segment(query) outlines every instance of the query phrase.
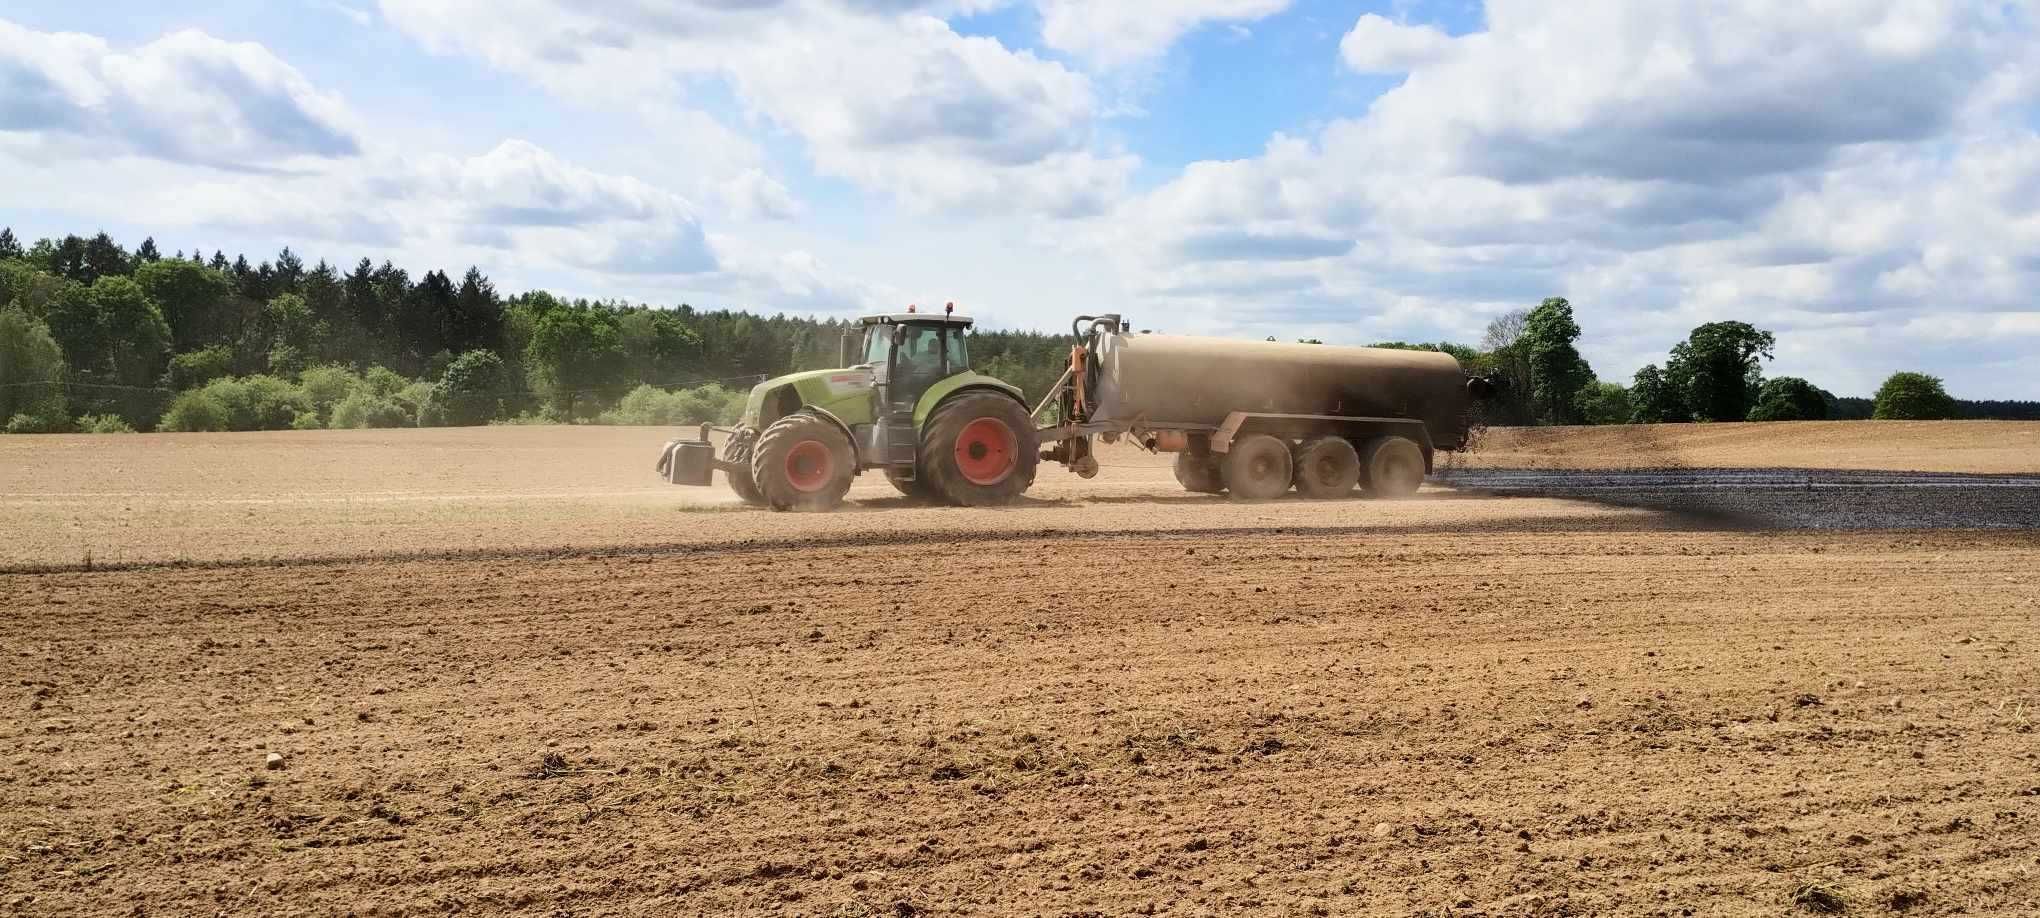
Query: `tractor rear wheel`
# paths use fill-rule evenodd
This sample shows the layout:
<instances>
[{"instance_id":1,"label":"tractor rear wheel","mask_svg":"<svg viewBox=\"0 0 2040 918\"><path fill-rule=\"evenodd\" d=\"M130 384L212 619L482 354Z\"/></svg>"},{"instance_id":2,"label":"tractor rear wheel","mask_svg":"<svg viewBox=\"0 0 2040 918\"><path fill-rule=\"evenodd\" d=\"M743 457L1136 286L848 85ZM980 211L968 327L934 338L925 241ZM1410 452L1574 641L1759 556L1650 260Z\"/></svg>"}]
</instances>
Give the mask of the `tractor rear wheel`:
<instances>
[{"instance_id":1,"label":"tractor rear wheel","mask_svg":"<svg viewBox=\"0 0 2040 918\"><path fill-rule=\"evenodd\" d=\"M827 511L841 504L855 474L854 454L850 442L834 424L813 414L796 413L774 422L758 439L752 460L752 478L766 505L776 511Z\"/></svg>"},{"instance_id":2,"label":"tractor rear wheel","mask_svg":"<svg viewBox=\"0 0 2040 918\"><path fill-rule=\"evenodd\" d=\"M1362 487L1372 496L1394 499L1412 496L1420 489L1426 473L1424 456L1421 448L1416 442L1402 436L1381 436L1369 441L1362 456Z\"/></svg>"},{"instance_id":3,"label":"tractor rear wheel","mask_svg":"<svg viewBox=\"0 0 2040 918\"><path fill-rule=\"evenodd\" d=\"M1289 446L1285 441L1265 434L1256 434L1234 440L1221 465L1224 482L1232 497L1239 500L1267 500L1279 497L1290 488L1293 476L1293 460Z\"/></svg>"},{"instance_id":4,"label":"tractor rear wheel","mask_svg":"<svg viewBox=\"0 0 2040 918\"><path fill-rule=\"evenodd\" d=\"M1307 442L1298 452L1295 465L1298 491L1309 499L1333 499L1348 496L1363 476L1359 454L1350 442L1340 437L1328 437Z\"/></svg>"},{"instance_id":5,"label":"tractor rear wheel","mask_svg":"<svg viewBox=\"0 0 2040 918\"><path fill-rule=\"evenodd\" d=\"M1026 409L1008 395L991 392L966 392L937 407L924 428L919 481L934 495L960 506L999 506L1013 502L1033 484L1039 460L1037 434Z\"/></svg>"},{"instance_id":6,"label":"tractor rear wheel","mask_svg":"<svg viewBox=\"0 0 2040 918\"><path fill-rule=\"evenodd\" d=\"M1194 456L1188 452L1180 452L1174 457L1174 476L1186 490L1194 493L1217 494L1225 491L1225 485L1216 460L1208 456L1202 457Z\"/></svg>"}]
</instances>

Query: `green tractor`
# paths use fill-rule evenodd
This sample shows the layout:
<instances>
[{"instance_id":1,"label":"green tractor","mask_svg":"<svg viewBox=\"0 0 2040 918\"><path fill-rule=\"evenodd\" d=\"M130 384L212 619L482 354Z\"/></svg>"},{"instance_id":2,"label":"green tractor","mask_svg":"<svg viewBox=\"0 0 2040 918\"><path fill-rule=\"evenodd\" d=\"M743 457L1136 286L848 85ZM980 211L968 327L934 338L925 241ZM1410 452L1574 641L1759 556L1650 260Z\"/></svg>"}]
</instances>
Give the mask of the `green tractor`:
<instances>
[{"instance_id":1,"label":"green tractor","mask_svg":"<svg viewBox=\"0 0 2040 918\"><path fill-rule=\"evenodd\" d=\"M910 306L907 312L863 317L842 338L841 368L795 373L766 381L752 389L739 425L732 430L703 426L699 440L679 439L667 443L657 466L662 476L674 484L708 486L719 468L741 500L780 511L821 511L840 505L856 474L877 469L905 496L966 506L995 506L1012 502L1033 484L1039 457L1037 432L1020 388L971 370L967 339L972 320L945 308L944 314L918 313ZM728 435L719 458L708 436L717 430Z\"/></svg>"}]
</instances>

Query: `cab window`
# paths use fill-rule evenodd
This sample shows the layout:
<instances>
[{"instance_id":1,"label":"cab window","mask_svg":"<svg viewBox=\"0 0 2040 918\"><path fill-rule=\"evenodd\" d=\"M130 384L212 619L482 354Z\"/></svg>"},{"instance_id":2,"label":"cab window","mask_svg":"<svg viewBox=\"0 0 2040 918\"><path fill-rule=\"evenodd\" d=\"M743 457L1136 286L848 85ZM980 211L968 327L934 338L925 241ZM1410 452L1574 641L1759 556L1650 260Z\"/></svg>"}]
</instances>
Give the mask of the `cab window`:
<instances>
[{"instance_id":1,"label":"cab window","mask_svg":"<svg viewBox=\"0 0 2040 918\"><path fill-rule=\"evenodd\" d=\"M886 364L891 345L894 326L888 324L868 325L866 330L864 362L881 368Z\"/></svg>"}]
</instances>

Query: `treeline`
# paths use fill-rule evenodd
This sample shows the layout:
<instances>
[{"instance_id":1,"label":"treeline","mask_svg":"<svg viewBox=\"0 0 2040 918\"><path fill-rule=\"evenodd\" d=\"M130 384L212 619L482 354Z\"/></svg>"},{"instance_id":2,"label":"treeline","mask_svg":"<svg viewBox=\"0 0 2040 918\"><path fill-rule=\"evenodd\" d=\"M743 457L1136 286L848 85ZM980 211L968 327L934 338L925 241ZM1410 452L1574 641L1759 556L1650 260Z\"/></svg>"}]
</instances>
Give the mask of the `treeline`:
<instances>
[{"instance_id":1,"label":"treeline","mask_svg":"<svg viewBox=\"0 0 2040 918\"><path fill-rule=\"evenodd\" d=\"M1762 363L1772 358L1776 336L1742 321L1704 323L1671 348L1662 364L1646 364L1626 384L1600 380L1575 346L1582 332L1567 299L1550 297L1534 308L1508 313L1489 323L1481 346L1384 342L1375 346L1443 351L1454 355L1468 371L1496 377L1502 384L1502 394L1485 405L1486 421L1497 426L1868 419L1981 419L2040 420L2040 401L1964 401L1951 398L1939 378L1908 370L1891 374L1873 398L1840 397L1800 377L1765 377Z\"/></svg>"},{"instance_id":2,"label":"treeline","mask_svg":"<svg viewBox=\"0 0 2040 918\"><path fill-rule=\"evenodd\" d=\"M837 365L842 321L558 298L539 290L505 297L478 268L412 274L390 263L361 259L350 268L307 263L287 248L265 261L183 249L165 255L151 238L130 251L104 233L21 244L10 229L0 229L0 421L9 432L203 430L460 425L503 422L681 424L733 421L749 385L770 376ZM2040 402L1954 402L1931 377L1897 373L1875 399L1839 398L1801 379L1762 376L1774 342L1771 334L1740 322L1705 324L1626 384L1600 381L1575 347L1581 332L1568 301L1552 299L1493 321L1480 345L1382 343L1450 352L1472 371L1497 376L1506 387L1485 410L1493 424L1563 424L1878 417L2040 418ZM980 329L970 343L976 367L1040 397L1062 373L1070 346L1066 336Z\"/></svg>"},{"instance_id":3,"label":"treeline","mask_svg":"<svg viewBox=\"0 0 2040 918\"><path fill-rule=\"evenodd\" d=\"M496 422L684 424L733 421L748 387L763 378L835 365L845 322L692 307L656 308L622 302L559 299L541 290L504 297L476 267L459 277L434 269L415 278L401 267L362 259L346 271L322 261L309 265L287 248L260 264L219 252L163 252L151 237L130 252L104 233L21 245L10 229L0 229L0 421L12 433L142 429L216 430L469 424ZM1053 384L1067 353L1067 339L1028 332L976 333L972 347L979 367L1037 392Z\"/></svg>"}]
</instances>

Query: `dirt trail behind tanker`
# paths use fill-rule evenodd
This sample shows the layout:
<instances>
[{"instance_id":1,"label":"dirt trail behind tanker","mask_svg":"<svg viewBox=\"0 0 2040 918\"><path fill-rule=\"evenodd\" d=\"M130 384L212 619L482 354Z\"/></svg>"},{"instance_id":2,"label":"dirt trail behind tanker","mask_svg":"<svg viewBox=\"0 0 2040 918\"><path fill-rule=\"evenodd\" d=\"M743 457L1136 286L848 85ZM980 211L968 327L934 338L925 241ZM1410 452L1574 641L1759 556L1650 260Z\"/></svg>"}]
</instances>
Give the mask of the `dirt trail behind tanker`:
<instances>
[{"instance_id":1,"label":"dirt trail behind tanker","mask_svg":"<svg viewBox=\"0 0 2040 918\"><path fill-rule=\"evenodd\" d=\"M1454 460L1459 467L1538 469L1783 468L2020 474L2040 472L2040 423L1984 421L1843 421L1831 422L1748 423L1487 429L1477 449Z\"/></svg>"}]
</instances>

